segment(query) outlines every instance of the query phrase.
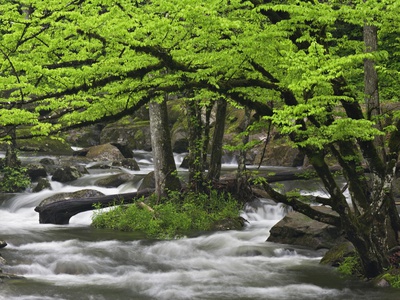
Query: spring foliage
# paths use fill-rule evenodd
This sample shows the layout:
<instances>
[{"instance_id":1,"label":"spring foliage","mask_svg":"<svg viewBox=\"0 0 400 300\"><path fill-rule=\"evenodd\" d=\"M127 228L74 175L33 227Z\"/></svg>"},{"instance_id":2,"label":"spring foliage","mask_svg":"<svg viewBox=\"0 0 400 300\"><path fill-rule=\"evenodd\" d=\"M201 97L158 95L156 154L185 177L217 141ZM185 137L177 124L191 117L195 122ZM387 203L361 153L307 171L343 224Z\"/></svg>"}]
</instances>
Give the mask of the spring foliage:
<instances>
[{"instance_id":1,"label":"spring foliage","mask_svg":"<svg viewBox=\"0 0 400 300\"><path fill-rule=\"evenodd\" d=\"M286 133L301 133L301 145L311 145L321 148L333 141L353 138L370 139L381 133L374 126L374 121L358 120L346 120L342 110L336 108L343 101L364 101L361 87L362 65L364 59L372 58L379 62L378 70L384 79L386 101L396 101L398 97L392 85L398 85L399 38L397 26L391 26L399 21L397 1L353 1L354 5L346 5L338 1L309 2L295 1L241 1L191 0L119 1L27 1L0 1L0 92L0 122L1 126L16 125L31 125L32 135L48 134L61 128L98 120L103 118L128 114L159 94L166 92L178 94L188 89L204 98L206 92L209 99L218 95L244 103L274 101L274 111L269 118ZM360 32L365 20L369 20L379 27L383 39L381 51L365 54L359 35L346 31L346 26L356 32ZM337 118L334 123L302 130L295 121L317 118L320 122L333 115ZM336 95L332 89L332 80L343 77L349 82L349 95ZM279 94L285 90L292 92L298 100L297 105L291 107L280 103Z\"/></svg>"},{"instance_id":2,"label":"spring foliage","mask_svg":"<svg viewBox=\"0 0 400 300\"><path fill-rule=\"evenodd\" d=\"M192 232L212 230L217 221L232 219L237 220L239 213L239 207L237 201L229 195L219 194L214 190L209 194L188 193L184 195L183 200L181 194L172 192L168 195L168 199L161 204L157 204L156 198L150 200L151 206L153 210L145 209L135 204L127 206L118 206L107 212L100 210L93 216L93 226L99 228L106 228L125 231L137 231L143 233L152 238L175 238Z\"/></svg>"}]
</instances>

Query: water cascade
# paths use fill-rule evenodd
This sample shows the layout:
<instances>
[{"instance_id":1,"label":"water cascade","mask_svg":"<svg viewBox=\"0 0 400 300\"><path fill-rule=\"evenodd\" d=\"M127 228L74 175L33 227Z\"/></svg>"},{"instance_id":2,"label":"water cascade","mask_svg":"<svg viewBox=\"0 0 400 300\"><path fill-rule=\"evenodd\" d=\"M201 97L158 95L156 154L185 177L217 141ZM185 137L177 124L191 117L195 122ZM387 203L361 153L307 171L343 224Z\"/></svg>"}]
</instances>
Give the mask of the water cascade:
<instances>
[{"instance_id":1,"label":"water cascade","mask_svg":"<svg viewBox=\"0 0 400 300\"><path fill-rule=\"evenodd\" d=\"M246 229L239 231L215 232L191 238L165 241L141 239L137 234L94 229L90 227L92 212L81 213L71 218L70 225L51 225L38 223L38 215L33 209L45 198L55 193L76 191L83 188L94 188L106 194L136 191L137 185L126 185L110 189L93 186L94 179L110 174L106 172L87 175L70 185L51 182L53 189L35 193L24 193L0 198L0 238L7 240L8 246L0 251L9 264L2 267L4 272L20 275L26 278L0 281L0 300L40 300L85 299L89 300L162 299L358 299L397 299L395 291L374 289L365 283L341 277L334 269L319 265L321 253L296 247L266 242L270 228L284 216L286 208L263 198L246 206L241 214L248 222ZM142 169L140 174L151 168L151 161L143 152L138 160Z\"/></svg>"}]
</instances>

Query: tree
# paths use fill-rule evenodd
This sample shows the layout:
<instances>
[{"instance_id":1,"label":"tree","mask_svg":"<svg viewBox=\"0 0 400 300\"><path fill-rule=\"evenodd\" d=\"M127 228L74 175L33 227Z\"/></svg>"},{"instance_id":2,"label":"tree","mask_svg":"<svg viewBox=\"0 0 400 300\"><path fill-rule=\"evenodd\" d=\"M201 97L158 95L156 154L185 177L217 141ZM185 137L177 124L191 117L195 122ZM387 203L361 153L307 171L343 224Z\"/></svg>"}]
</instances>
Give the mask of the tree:
<instances>
[{"instance_id":1,"label":"tree","mask_svg":"<svg viewBox=\"0 0 400 300\"><path fill-rule=\"evenodd\" d=\"M378 102L376 81L368 70L374 70L373 61L376 65L387 53L377 52L367 43L368 52L362 50L362 35L353 41L335 26L339 24L349 27L372 29L363 22L373 22L377 28L384 28L387 21L387 14L395 3L370 2L361 2L354 6L323 3L302 3L301 7L288 4L260 6L277 31L286 33L290 40L281 41L281 47L276 48L283 58L271 57L278 67L273 67L269 63L255 57L253 64L270 82L275 84L283 102L280 108L276 106L269 119L285 134L289 135L294 145L304 152L320 178L329 197L317 197L312 201L329 206L339 214L338 218L317 213L293 195L284 195L275 190L267 182L263 185L273 198L286 203L314 218L340 227L358 251L366 277L373 277L383 272L384 268L388 266L388 250L398 244L399 219L391 189L399 152L399 122L395 112L382 113ZM328 155L336 161L342 168L351 199L346 199L343 189L329 169ZM384 119L388 126L391 121L391 127L382 128L376 125L380 119ZM363 83L368 97L374 95L365 107L364 102ZM384 137L386 144L376 142L376 137ZM364 69L364 60L366 65L365 70L365 83L361 76ZM367 31L365 36L366 40L371 37ZM376 5L372 11L370 5Z\"/></svg>"},{"instance_id":2,"label":"tree","mask_svg":"<svg viewBox=\"0 0 400 300\"><path fill-rule=\"evenodd\" d=\"M166 99L163 99L160 103L154 100L150 102L149 107L150 124L151 134L152 132L151 141L153 154L154 166L155 188L157 197L160 200L162 196L167 196L167 191L178 191L182 188L178 177L175 163L172 151L171 141L169 129L168 117Z\"/></svg>"},{"instance_id":3,"label":"tree","mask_svg":"<svg viewBox=\"0 0 400 300\"><path fill-rule=\"evenodd\" d=\"M127 1L53 1L0 1L1 9L8 12L0 15L0 46L1 52L0 91L9 91L7 97L2 96L0 106L0 125L5 126L30 126L31 135L46 134L103 120L109 121L131 113L161 94L178 95L184 91L193 91L193 95L208 95L209 100L223 98L254 111L262 119L272 122L281 134L289 136L294 146L307 155L329 196L310 199L335 210L339 217L317 212L306 202L292 194L281 194L265 181L264 187L274 199L288 204L313 218L342 228L359 253L365 276L372 277L382 272L388 263L387 250L398 243L399 222L391 189L400 147L400 122L397 108L399 79L399 29L391 24L399 24L398 5L395 0L379 1L305 1L215 0ZM377 72L379 88L379 111L376 102L372 106L377 114L369 114L365 102L364 86L372 87L364 78L364 62L370 62ZM376 28L381 51L366 52L362 32L365 25ZM329 170L328 158L341 166L351 198L347 199L340 183ZM379 144L379 137L383 137L384 144Z\"/></svg>"}]
</instances>

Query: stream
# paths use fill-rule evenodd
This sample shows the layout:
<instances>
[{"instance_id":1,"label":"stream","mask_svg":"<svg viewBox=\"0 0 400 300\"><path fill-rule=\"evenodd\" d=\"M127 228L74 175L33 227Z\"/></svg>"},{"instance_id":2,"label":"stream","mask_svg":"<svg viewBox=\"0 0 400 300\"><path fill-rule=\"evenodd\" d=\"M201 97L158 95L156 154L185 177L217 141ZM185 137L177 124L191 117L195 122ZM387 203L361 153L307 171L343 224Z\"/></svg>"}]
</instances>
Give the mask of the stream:
<instances>
[{"instance_id":1,"label":"stream","mask_svg":"<svg viewBox=\"0 0 400 300\"><path fill-rule=\"evenodd\" d=\"M266 199L260 199L256 205L248 205L243 209L242 216L249 221L244 230L208 233L193 237L167 241L143 239L140 234L94 229L90 225L93 212L85 212L72 217L69 225L39 224L34 207L47 197L60 192L71 192L84 188L96 189L108 195L136 191L142 177L153 168L150 153L135 152L141 171L122 170L137 175L138 181L115 188L100 188L93 185L95 180L121 170L91 170L89 174L69 184L51 182L52 190L45 190L38 193L23 193L12 195L0 195L0 238L7 242L8 246L0 251L7 264L2 267L3 272L21 275L25 279L9 279L0 281L0 300L59 300L63 299L80 300L163 299L350 299L400 299L400 292L392 289L373 288L370 284L341 276L335 269L319 265L322 253L298 247L266 242L271 227L285 215L285 208ZM227 162L223 168L232 170L235 166L234 162ZM31 161L40 160L40 156L22 158ZM177 165L183 158L176 156Z\"/></svg>"}]
</instances>

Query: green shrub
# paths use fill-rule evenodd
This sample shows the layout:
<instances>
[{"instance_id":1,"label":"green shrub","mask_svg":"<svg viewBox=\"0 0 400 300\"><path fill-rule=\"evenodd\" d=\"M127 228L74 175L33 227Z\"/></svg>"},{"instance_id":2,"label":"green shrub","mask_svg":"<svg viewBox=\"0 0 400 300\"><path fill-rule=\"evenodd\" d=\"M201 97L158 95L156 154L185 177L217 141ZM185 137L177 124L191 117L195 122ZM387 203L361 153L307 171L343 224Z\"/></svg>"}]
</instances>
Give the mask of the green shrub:
<instances>
[{"instance_id":1,"label":"green shrub","mask_svg":"<svg viewBox=\"0 0 400 300\"><path fill-rule=\"evenodd\" d=\"M362 272L361 267L361 263L359 257L357 255L351 256L346 257L342 263L341 262L338 268L339 272L343 274L344 275L354 275L358 276L363 273Z\"/></svg>"},{"instance_id":2,"label":"green shrub","mask_svg":"<svg viewBox=\"0 0 400 300\"><path fill-rule=\"evenodd\" d=\"M4 167L2 170L3 177L0 182L0 192L10 193L19 192L23 191L30 185L31 181L29 177L25 168L18 167L14 168L8 167Z\"/></svg>"},{"instance_id":3,"label":"green shrub","mask_svg":"<svg viewBox=\"0 0 400 300\"><path fill-rule=\"evenodd\" d=\"M393 274L391 273L387 273L382 276L383 279L387 280L388 283L394 288L400 288L400 274L397 273L399 272L393 272Z\"/></svg>"},{"instance_id":4,"label":"green shrub","mask_svg":"<svg viewBox=\"0 0 400 300\"><path fill-rule=\"evenodd\" d=\"M215 222L225 219L232 218L238 218L239 214L239 206L236 200L232 198L229 194L218 194L215 190L209 194L188 192L182 196L182 194L173 192L166 198L158 204L156 198L149 198L149 204L154 211L144 209L138 205L117 206L109 211L99 210L93 216L92 225L97 228L105 228L126 231L140 231L153 238L173 238L182 236L191 231L199 231L210 230ZM145 200L143 198L137 201L140 202Z\"/></svg>"}]
</instances>

